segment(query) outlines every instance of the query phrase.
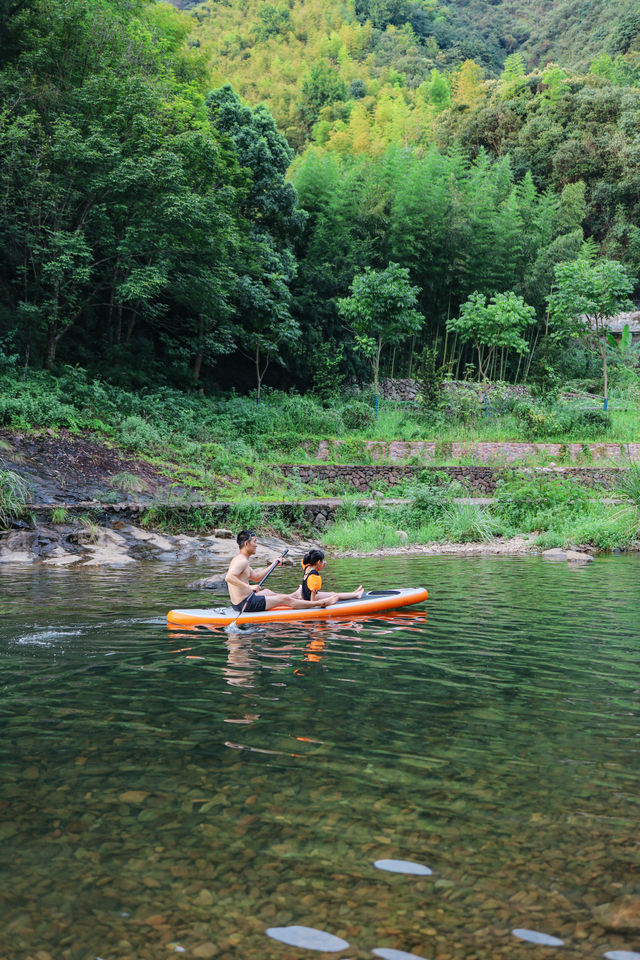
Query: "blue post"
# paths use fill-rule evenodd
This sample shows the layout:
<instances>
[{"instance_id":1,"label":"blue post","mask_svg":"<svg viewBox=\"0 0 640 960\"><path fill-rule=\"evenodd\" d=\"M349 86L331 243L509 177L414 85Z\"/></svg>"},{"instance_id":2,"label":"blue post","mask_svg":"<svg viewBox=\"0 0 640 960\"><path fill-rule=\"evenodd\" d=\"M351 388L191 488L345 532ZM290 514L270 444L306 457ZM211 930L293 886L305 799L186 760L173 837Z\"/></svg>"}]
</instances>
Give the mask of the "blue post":
<instances>
[{"instance_id":1,"label":"blue post","mask_svg":"<svg viewBox=\"0 0 640 960\"><path fill-rule=\"evenodd\" d=\"M489 403L487 394L485 393L484 397L485 403L486 418L489 419Z\"/></svg>"},{"instance_id":2,"label":"blue post","mask_svg":"<svg viewBox=\"0 0 640 960\"><path fill-rule=\"evenodd\" d=\"M378 414L379 402L379 397L377 393L375 396L374 410L375 412L375 416L377 419Z\"/></svg>"},{"instance_id":3,"label":"blue post","mask_svg":"<svg viewBox=\"0 0 640 960\"><path fill-rule=\"evenodd\" d=\"M604 412L607 412L608 404L608 399L610 398L606 397L604 401L604 406L603 408Z\"/></svg>"}]
</instances>

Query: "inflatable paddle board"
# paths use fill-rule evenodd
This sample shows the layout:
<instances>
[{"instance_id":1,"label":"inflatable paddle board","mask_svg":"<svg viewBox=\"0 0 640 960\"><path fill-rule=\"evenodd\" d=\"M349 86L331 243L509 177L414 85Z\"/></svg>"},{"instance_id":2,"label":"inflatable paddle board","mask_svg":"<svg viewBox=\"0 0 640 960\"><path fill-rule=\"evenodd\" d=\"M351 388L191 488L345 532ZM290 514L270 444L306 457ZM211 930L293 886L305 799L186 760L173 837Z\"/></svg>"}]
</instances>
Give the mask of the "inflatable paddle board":
<instances>
[{"instance_id":1,"label":"inflatable paddle board","mask_svg":"<svg viewBox=\"0 0 640 960\"><path fill-rule=\"evenodd\" d=\"M246 624L265 624L275 621L325 620L331 618L367 616L381 612L422 603L428 599L428 591L423 588L406 588L394 590L366 591L360 599L341 600L328 607L293 609L285 607L276 607L270 610L239 615L231 606L206 609L175 609L168 612L167 619L169 624L186 627L209 626L218 626L223 627L235 622L239 625Z\"/></svg>"}]
</instances>

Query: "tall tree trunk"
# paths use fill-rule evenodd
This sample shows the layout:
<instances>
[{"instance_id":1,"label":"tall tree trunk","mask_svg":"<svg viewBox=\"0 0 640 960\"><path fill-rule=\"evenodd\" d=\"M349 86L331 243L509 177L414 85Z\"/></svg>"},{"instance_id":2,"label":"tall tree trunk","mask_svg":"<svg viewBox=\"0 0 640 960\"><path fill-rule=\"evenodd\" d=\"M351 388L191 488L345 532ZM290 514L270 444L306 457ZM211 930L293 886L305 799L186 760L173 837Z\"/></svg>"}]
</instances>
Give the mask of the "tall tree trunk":
<instances>
[{"instance_id":1,"label":"tall tree trunk","mask_svg":"<svg viewBox=\"0 0 640 960\"><path fill-rule=\"evenodd\" d=\"M125 338L125 346L128 346L130 342L136 323L138 312L137 310L132 310Z\"/></svg>"},{"instance_id":2,"label":"tall tree trunk","mask_svg":"<svg viewBox=\"0 0 640 960\"><path fill-rule=\"evenodd\" d=\"M57 346L60 337L56 333L57 328L54 326L49 328L47 342L46 365L46 369L50 371L52 369L55 358Z\"/></svg>"},{"instance_id":3,"label":"tall tree trunk","mask_svg":"<svg viewBox=\"0 0 640 960\"><path fill-rule=\"evenodd\" d=\"M204 326L204 321L201 316L199 323L198 338L198 351L195 358L193 372L195 381L198 381L200 376L201 368L203 360L203 348Z\"/></svg>"},{"instance_id":4,"label":"tall tree trunk","mask_svg":"<svg viewBox=\"0 0 640 960\"><path fill-rule=\"evenodd\" d=\"M376 353L373 365L374 381L374 392L377 397L379 391L379 370L382 345L382 338L379 336L378 342L377 353Z\"/></svg>"},{"instance_id":5,"label":"tall tree trunk","mask_svg":"<svg viewBox=\"0 0 640 960\"><path fill-rule=\"evenodd\" d=\"M601 354L603 366L604 399L604 406L606 411L608 403L608 378L607 357L606 353L607 349L607 345L606 341L603 337L601 340Z\"/></svg>"},{"instance_id":6,"label":"tall tree trunk","mask_svg":"<svg viewBox=\"0 0 640 960\"><path fill-rule=\"evenodd\" d=\"M114 337L115 344L120 344L122 332L122 320L123 306L120 302L117 307L116 321Z\"/></svg>"}]
</instances>

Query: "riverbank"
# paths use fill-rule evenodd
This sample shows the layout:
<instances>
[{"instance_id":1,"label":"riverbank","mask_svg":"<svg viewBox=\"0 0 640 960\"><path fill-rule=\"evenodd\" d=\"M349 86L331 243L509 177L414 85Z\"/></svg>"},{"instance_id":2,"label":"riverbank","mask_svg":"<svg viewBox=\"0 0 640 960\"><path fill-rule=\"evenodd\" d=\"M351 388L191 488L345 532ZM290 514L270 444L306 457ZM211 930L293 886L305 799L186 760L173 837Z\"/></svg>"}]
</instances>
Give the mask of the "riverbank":
<instances>
[{"instance_id":1,"label":"riverbank","mask_svg":"<svg viewBox=\"0 0 640 960\"><path fill-rule=\"evenodd\" d=\"M122 568L141 562L204 562L219 570L237 553L234 531L222 528L205 535L173 534L118 520L106 526L81 518L63 524L44 524L32 527L24 526L0 532L0 566L37 564L46 567L93 567ZM354 558L412 556L454 556L461 557L484 556L542 556L546 559L573 562L590 562L600 551L589 545L574 544L566 548L543 549L536 534L523 534L510 537L493 537L484 541L456 542L449 540L424 544L403 541L402 545L373 548L339 549L325 543L321 537L309 538L292 532L286 536L278 536L271 532L259 535L259 551L256 558L256 565L269 564L287 548L289 552L284 565L296 565L310 546L321 544L332 558ZM220 577L215 575L189 584L194 589L208 589L225 593L226 589ZM640 540L635 540L616 552L640 552Z\"/></svg>"},{"instance_id":2,"label":"riverbank","mask_svg":"<svg viewBox=\"0 0 640 960\"><path fill-rule=\"evenodd\" d=\"M98 435L64 429L35 432L0 429L0 528L0 563L39 562L55 565L123 565L141 559L188 559L207 555L227 557L234 552L233 531L250 527L281 545L317 542L334 556L384 556L407 552L431 555L512 555L540 552L551 548L589 552L636 549L640 517L640 464L630 459L614 461L603 459L621 446L581 445L581 453L592 461L575 464L576 450L566 448L566 462L539 462L543 452L528 444L505 442L465 447L468 464L415 464L416 444L394 443L387 453L400 458L399 464L235 464L246 472L240 480L208 472L206 490L194 483L194 474L167 456L161 460L146 447L137 455ZM363 446L340 442L337 449L358 456ZM219 529L227 529L227 546L217 544ZM208 445L192 444L195 456Z\"/></svg>"}]
</instances>

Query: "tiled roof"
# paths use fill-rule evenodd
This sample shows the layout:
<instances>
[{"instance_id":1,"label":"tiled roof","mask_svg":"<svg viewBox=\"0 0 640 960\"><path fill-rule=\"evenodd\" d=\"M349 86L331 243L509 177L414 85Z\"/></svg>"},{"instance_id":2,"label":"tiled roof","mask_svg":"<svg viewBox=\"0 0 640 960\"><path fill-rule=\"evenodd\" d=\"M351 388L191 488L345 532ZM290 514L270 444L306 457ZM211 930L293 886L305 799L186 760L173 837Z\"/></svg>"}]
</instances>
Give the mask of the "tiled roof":
<instances>
[{"instance_id":1,"label":"tiled roof","mask_svg":"<svg viewBox=\"0 0 640 960\"><path fill-rule=\"evenodd\" d=\"M622 334L625 326L629 325L631 334L640 335L640 310L636 310L619 314L611 318L607 323L607 327L613 334Z\"/></svg>"}]
</instances>

